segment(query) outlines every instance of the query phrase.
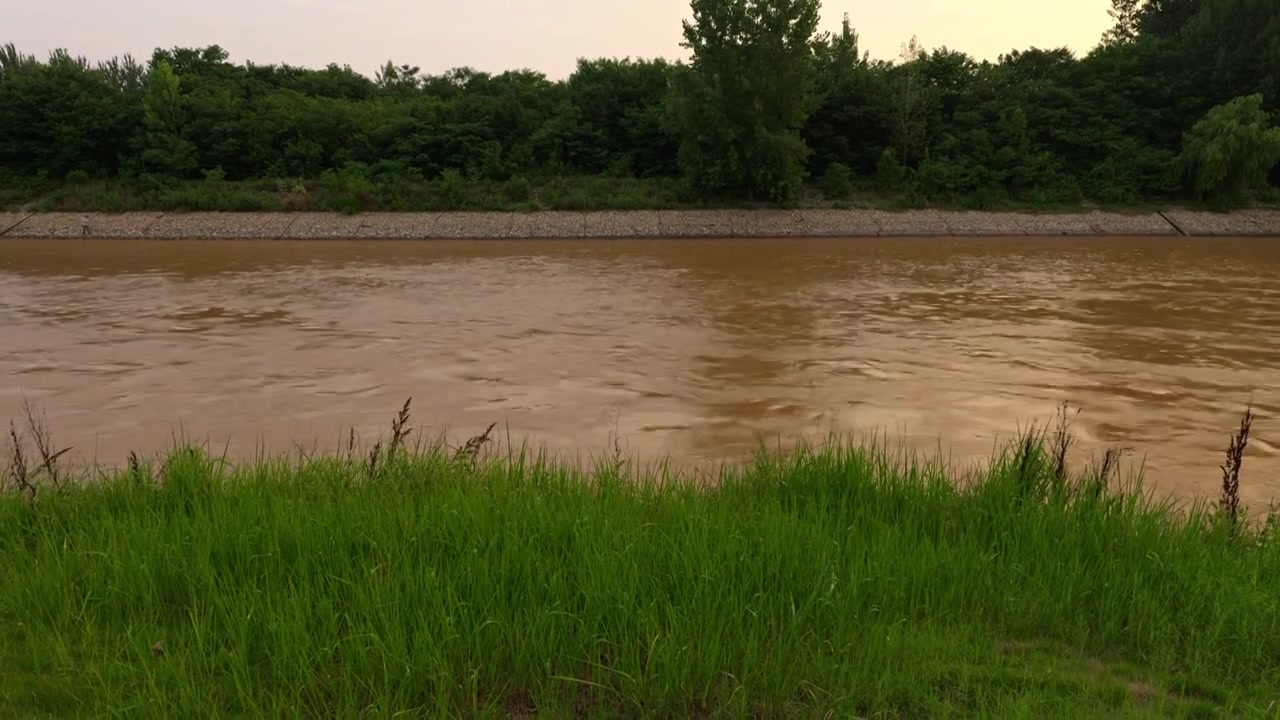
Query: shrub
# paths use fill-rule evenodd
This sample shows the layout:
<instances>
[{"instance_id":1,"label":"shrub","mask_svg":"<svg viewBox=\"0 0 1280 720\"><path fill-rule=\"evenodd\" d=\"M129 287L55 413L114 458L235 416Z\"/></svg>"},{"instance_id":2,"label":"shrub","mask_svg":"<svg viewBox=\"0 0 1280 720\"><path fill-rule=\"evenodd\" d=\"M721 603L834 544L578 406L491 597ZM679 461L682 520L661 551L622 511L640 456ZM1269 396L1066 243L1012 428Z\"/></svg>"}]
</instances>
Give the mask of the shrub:
<instances>
[{"instance_id":1,"label":"shrub","mask_svg":"<svg viewBox=\"0 0 1280 720\"><path fill-rule=\"evenodd\" d=\"M503 184L503 195L510 203L524 203L530 199L532 191L531 185L528 179L524 177L516 177L510 179Z\"/></svg>"},{"instance_id":2,"label":"shrub","mask_svg":"<svg viewBox=\"0 0 1280 720\"><path fill-rule=\"evenodd\" d=\"M887 147L882 152L878 160L874 179L876 186L881 192L890 193L900 190L905 176L905 168L898 159L896 151L892 147Z\"/></svg>"},{"instance_id":3,"label":"shrub","mask_svg":"<svg viewBox=\"0 0 1280 720\"><path fill-rule=\"evenodd\" d=\"M823 193L828 200L834 201L847 199L853 192L853 174L849 166L839 162L833 162L827 169L822 179L821 186Z\"/></svg>"},{"instance_id":4,"label":"shrub","mask_svg":"<svg viewBox=\"0 0 1280 720\"><path fill-rule=\"evenodd\" d=\"M467 191L467 181L460 172L454 169L450 169L443 172L439 181L439 187L445 203L448 208L455 209L461 207L464 202Z\"/></svg>"}]
</instances>

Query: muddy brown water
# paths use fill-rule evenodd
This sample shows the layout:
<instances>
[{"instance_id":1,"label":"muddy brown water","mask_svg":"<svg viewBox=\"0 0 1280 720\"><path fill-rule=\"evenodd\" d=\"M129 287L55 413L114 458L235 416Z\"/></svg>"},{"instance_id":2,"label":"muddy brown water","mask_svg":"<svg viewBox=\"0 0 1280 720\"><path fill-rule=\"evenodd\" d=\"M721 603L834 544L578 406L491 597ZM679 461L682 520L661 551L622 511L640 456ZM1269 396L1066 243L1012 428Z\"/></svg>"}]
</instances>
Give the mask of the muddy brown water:
<instances>
[{"instance_id":1,"label":"muddy brown water","mask_svg":"<svg viewBox=\"0 0 1280 720\"><path fill-rule=\"evenodd\" d=\"M878 433L928 451L944 450L956 464L980 460L1021 424L1050 418L1063 399L1083 409L1076 423L1082 456L1109 446L1132 448L1159 491L1201 497L1216 494L1223 449L1242 409L1252 401L1258 416L1244 470L1244 498L1253 503L1280 499L1280 240L1252 238L866 238L860 239L422 242L366 241L0 241L0 419L19 416L24 397L45 412L58 441L81 459L119 464L129 450L160 452L179 434L243 456L257 449L336 448L348 427L372 437L410 394L420 431L465 436L497 421L513 435L567 453L604 453L616 430L627 453L692 463L742 459L763 440L771 445L835 432Z\"/></svg>"}]
</instances>

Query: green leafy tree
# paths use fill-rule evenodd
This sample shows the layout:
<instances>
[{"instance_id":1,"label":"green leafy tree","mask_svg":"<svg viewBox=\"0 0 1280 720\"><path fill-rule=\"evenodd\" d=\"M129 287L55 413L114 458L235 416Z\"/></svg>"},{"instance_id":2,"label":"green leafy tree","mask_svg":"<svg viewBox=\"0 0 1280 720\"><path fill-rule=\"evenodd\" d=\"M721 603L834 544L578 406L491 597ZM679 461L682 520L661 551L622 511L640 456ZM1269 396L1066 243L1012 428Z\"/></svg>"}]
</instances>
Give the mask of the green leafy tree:
<instances>
[{"instance_id":1,"label":"green leafy tree","mask_svg":"<svg viewBox=\"0 0 1280 720\"><path fill-rule=\"evenodd\" d=\"M809 169L814 176L822 176L835 163L849 167L855 174L869 175L874 172L881 148L889 144L891 133L888 117L882 110L892 93L885 74L879 64L873 64L865 53L859 56L859 39L846 14L840 32L823 34L814 45L818 71L817 81L818 105L804 126L803 135L807 146L811 151Z\"/></svg>"},{"instance_id":2,"label":"green leafy tree","mask_svg":"<svg viewBox=\"0 0 1280 720\"><path fill-rule=\"evenodd\" d=\"M826 93L849 81L854 73L865 67L868 61L867 56L859 57L859 37L852 24L847 12L842 19L841 31L837 33L823 33L814 42L814 53L817 63L819 92Z\"/></svg>"},{"instance_id":3,"label":"green leafy tree","mask_svg":"<svg viewBox=\"0 0 1280 720\"><path fill-rule=\"evenodd\" d=\"M147 147L143 154L143 161L146 168L151 171L176 177L183 177L191 174L196 167L195 147L181 136L184 123L183 101L180 92L181 81L169 62L162 60L152 66L148 76L146 92L143 101L145 126L147 131Z\"/></svg>"},{"instance_id":4,"label":"green leafy tree","mask_svg":"<svg viewBox=\"0 0 1280 720\"><path fill-rule=\"evenodd\" d=\"M54 51L44 64L7 46L0 49L0 183L16 174L24 177L63 178L71 171L96 175L115 171L122 141L130 138L138 120L130 111L137 98L110 85L101 71L63 51Z\"/></svg>"},{"instance_id":5,"label":"green leafy tree","mask_svg":"<svg viewBox=\"0 0 1280 720\"><path fill-rule=\"evenodd\" d=\"M147 74L145 68L134 59L132 55L127 54L122 57L113 58L98 65L98 70L109 85L122 92L131 93L139 93L144 90Z\"/></svg>"},{"instance_id":6,"label":"green leafy tree","mask_svg":"<svg viewBox=\"0 0 1280 720\"><path fill-rule=\"evenodd\" d=\"M1137 14L1137 27L1139 35L1144 37L1175 38L1203 6L1215 0L1146 0Z\"/></svg>"},{"instance_id":7,"label":"green leafy tree","mask_svg":"<svg viewBox=\"0 0 1280 720\"><path fill-rule=\"evenodd\" d=\"M1256 93L1262 93L1265 108L1272 113L1280 109L1280 8L1274 0L1205 0L1204 5L1185 27L1180 45L1187 59L1186 66L1192 70L1192 76L1202 89L1200 94L1215 105L1235 97Z\"/></svg>"},{"instance_id":8,"label":"green leafy tree","mask_svg":"<svg viewBox=\"0 0 1280 720\"><path fill-rule=\"evenodd\" d=\"M1140 38L1161 38L1168 39L1177 37L1202 7L1216 0L1112 0L1112 8L1107 12L1115 24L1104 34L1103 43L1112 45L1132 42Z\"/></svg>"},{"instance_id":9,"label":"green leafy tree","mask_svg":"<svg viewBox=\"0 0 1280 720\"><path fill-rule=\"evenodd\" d=\"M1191 186L1198 196L1222 205L1239 203L1246 199L1249 192L1266 184L1268 174L1280 160L1280 129L1270 127L1270 120L1262 106L1262 95L1256 94L1238 98L1211 110L1187 134L1180 160Z\"/></svg>"},{"instance_id":10,"label":"green leafy tree","mask_svg":"<svg viewBox=\"0 0 1280 720\"><path fill-rule=\"evenodd\" d=\"M693 20L684 22L684 46L693 52L691 64L677 75L672 107L673 128L680 141L680 160L693 187L704 194L785 200L795 197L802 187L808 151L801 132L816 103L813 46L819 15L819 0L692 0Z\"/></svg>"},{"instance_id":11,"label":"green leafy tree","mask_svg":"<svg viewBox=\"0 0 1280 720\"><path fill-rule=\"evenodd\" d=\"M926 155L932 95L928 82L922 75L923 64L928 55L914 35L909 42L902 44L899 56L900 64L889 70L894 92L888 96L889 105L886 111L891 120L893 144L901 161L908 165L923 159Z\"/></svg>"},{"instance_id":12,"label":"green leafy tree","mask_svg":"<svg viewBox=\"0 0 1280 720\"><path fill-rule=\"evenodd\" d=\"M11 78L23 72L30 71L41 65L34 56L20 52L12 42L7 44L0 46L0 78Z\"/></svg>"},{"instance_id":13,"label":"green leafy tree","mask_svg":"<svg viewBox=\"0 0 1280 720\"><path fill-rule=\"evenodd\" d=\"M419 90L422 84L419 67L406 64L396 65L389 60L376 73L374 82L380 90L388 93L400 95L409 95Z\"/></svg>"},{"instance_id":14,"label":"green leafy tree","mask_svg":"<svg viewBox=\"0 0 1280 720\"><path fill-rule=\"evenodd\" d=\"M1107 44L1119 44L1136 41L1139 33L1139 22L1144 0L1112 0L1112 8L1107 12L1115 24L1104 34L1103 42Z\"/></svg>"},{"instance_id":15,"label":"green leafy tree","mask_svg":"<svg viewBox=\"0 0 1280 720\"><path fill-rule=\"evenodd\" d=\"M664 126L663 114L674 67L664 60L601 59L591 61L581 59L567 83L568 103L561 118L566 127L560 137L566 154L563 159L567 167L583 172L622 175L670 176L679 173L675 163L676 145Z\"/></svg>"},{"instance_id":16,"label":"green leafy tree","mask_svg":"<svg viewBox=\"0 0 1280 720\"><path fill-rule=\"evenodd\" d=\"M446 201L465 208L499 199L565 207L681 201L795 199L806 178L837 199L859 178L912 201L997 207L1006 202L1056 203L1088 198L1122 205L1195 192L1207 198L1246 197L1267 169L1266 119L1245 108L1209 112L1235 98L1260 95L1263 116L1280 114L1280 16L1273 0L1113 0L1114 27L1102 44L1081 58L1064 49L1017 49L992 62L979 62L961 52L906 44L899 62L870 61L847 17L837 32L815 33L819 0L696 0L684 36L693 58L685 64L625 59L582 60L570 78L559 82L527 70L491 74L464 67L428 76L412 65L389 64L370 78L333 63L321 69L231 62L221 46L160 49L143 66L127 57L93 65L63 49L42 60L0 45L0 184L6 198L33 196L64 181L117 176L154 190L176 178L223 177L189 193L255 194L263 187L316 189L315 203L346 209L405 208ZM242 188L243 180L284 180ZM1274 165L1269 180L1280 185L1280 165ZM165 196L190 189L164 187Z\"/></svg>"}]
</instances>

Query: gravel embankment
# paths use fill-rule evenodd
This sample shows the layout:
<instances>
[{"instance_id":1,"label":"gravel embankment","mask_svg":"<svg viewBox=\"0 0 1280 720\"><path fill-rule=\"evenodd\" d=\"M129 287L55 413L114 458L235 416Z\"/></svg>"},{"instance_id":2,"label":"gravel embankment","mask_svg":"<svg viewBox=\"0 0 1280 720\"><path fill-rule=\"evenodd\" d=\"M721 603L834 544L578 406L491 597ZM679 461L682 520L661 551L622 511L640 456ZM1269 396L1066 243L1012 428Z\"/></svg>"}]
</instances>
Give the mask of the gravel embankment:
<instances>
[{"instance_id":1,"label":"gravel embankment","mask_svg":"<svg viewBox=\"0 0 1280 720\"><path fill-rule=\"evenodd\" d=\"M11 238L90 238L209 239L227 238L270 239L382 238L387 239L613 238L952 236L990 236L1135 235L1280 236L1280 210L1253 210L1224 214L1182 210L1143 214L1096 212L1031 214L922 210L891 212L875 210L703 210L697 211L563 212L510 213L482 212L336 214L332 213L40 213L36 214L0 213L0 236Z\"/></svg>"}]
</instances>

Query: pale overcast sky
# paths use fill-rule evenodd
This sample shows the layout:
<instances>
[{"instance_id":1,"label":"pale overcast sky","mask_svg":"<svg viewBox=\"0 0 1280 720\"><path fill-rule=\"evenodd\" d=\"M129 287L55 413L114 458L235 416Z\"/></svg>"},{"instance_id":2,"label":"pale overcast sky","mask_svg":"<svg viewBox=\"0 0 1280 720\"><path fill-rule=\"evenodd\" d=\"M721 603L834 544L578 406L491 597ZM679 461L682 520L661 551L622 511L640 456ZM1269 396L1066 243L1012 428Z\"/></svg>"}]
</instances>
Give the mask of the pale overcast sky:
<instances>
[{"instance_id":1,"label":"pale overcast sky","mask_svg":"<svg viewBox=\"0 0 1280 720\"><path fill-rule=\"evenodd\" d=\"M96 61L129 51L142 60L156 47L222 45L235 61L320 66L337 61L369 75L386 60L417 65L430 74L465 65L488 71L530 67L559 79L572 71L578 57L685 57L680 42L680 20L688 16L688 0L39 0L8 0L0 13L0 43L13 42L23 51L43 56L57 46ZM988 60L1012 49L1069 47L1081 56L1091 49L1109 25L1108 0L828 0L823 3L823 29L838 29L842 14L848 12L866 50L875 58L896 58L901 43L916 34L927 48L946 46Z\"/></svg>"}]
</instances>

